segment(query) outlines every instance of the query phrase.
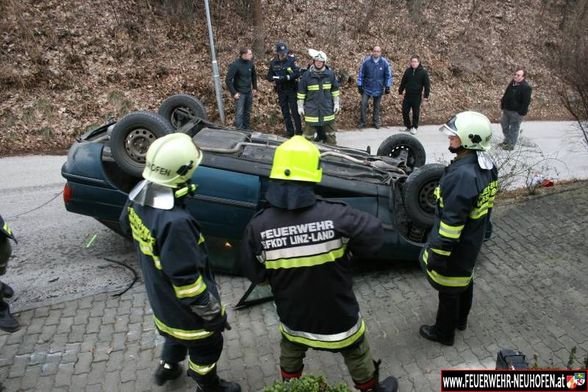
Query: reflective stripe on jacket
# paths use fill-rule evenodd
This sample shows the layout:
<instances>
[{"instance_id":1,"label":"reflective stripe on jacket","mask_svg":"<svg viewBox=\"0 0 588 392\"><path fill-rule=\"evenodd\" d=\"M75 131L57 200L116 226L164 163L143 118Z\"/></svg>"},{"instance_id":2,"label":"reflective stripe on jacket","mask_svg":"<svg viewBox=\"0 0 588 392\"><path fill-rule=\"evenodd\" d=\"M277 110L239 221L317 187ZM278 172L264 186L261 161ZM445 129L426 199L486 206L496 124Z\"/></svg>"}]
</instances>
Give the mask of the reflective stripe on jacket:
<instances>
[{"instance_id":1,"label":"reflective stripe on jacket","mask_svg":"<svg viewBox=\"0 0 588 392\"><path fill-rule=\"evenodd\" d=\"M4 220L1 215L0 218L0 238L3 237L9 238L15 241L17 241L16 240L12 231L9 226Z\"/></svg>"},{"instance_id":2,"label":"reflective stripe on jacket","mask_svg":"<svg viewBox=\"0 0 588 392\"><path fill-rule=\"evenodd\" d=\"M432 286L439 290L461 290L468 286L471 281L476 260L480 251L498 188L497 177L497 169L485 170L479 167L476 153L471 153L461 158L454 160L446 169L435 192L437 198L436 215L435 222L428 239L428 243L421 253L420 261ZM432 257L436 258L436 267L430 271L426 268Z\"/></svg>"},{"instance_id":3,"label":"reflective stripe on jacket","mask_svg":"<svg viewBox=\"0 0 588 392\"><path fill-rule=\"evenodd\" d=\"M162 335L171 337L180 341L187 341L191 343L214 336L214 332L204 330L202 319L191 310L191 306L207 303L209 294L219 298L214 278L210 269L205 241L194 218L182 207L176 206L170 210L163 210L137 204L129 201L123 209L120 220L123 230L132 234L143 274L146 290L154 316L155 326Z\"/></svg>"},{"instance_id":4,"label":"reflective stripe on jacket","mask_svg":"<svg viewBox=\"0 0 588 392\"><path fill-rule=\"evenodd\" d=\"M365 333L365 325L359 313L359 306L352 288L351 255L361 259L377 252L383 242L383 230L380 221L372 215L354 209L343 203L318 199L313 206L292 210L288 210L272 207L263 210L252 219L246 228L241 251L243 271L248 278L257 283L269 280L280 321L280 331L286 339L312 348L336 351L360 343Z\"/></svg>"},{"instance_id":5,"label":"reflective stripe on jacket","mask_svg":"<svg viewBox=\"0 0 588 392\"><path fill-rule=\"evenodd\" d=\"M339 96L339 86L334 73L326 66L322 72L318 72L311 66L308 71L304 72L299 81L297 99L299 101L304 101L304 121L310 125L320 126L335 121L334 106L334 102L333 98Z\"/></svg>"}]
</instances>

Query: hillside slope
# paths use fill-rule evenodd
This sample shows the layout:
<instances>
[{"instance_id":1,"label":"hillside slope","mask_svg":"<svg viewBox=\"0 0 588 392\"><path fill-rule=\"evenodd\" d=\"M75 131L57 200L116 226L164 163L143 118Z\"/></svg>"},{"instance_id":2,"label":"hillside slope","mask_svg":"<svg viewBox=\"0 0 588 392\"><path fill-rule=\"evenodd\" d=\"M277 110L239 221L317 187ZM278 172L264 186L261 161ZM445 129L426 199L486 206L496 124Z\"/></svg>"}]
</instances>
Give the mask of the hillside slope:
<instances>
[{"instance_id":1,"label":"hillside slope","mask_svg":"<svg viewBox=\"0 0 588 392\"><path fill-rule=\"evenodd\" d=\"M80 132L135 109L155 110L165 97L180 92L196 95L204 101L212 118L218 119L212 82L206 24L202 3L185 0L60 0L32 1L0 0L0 155L61 150L68 147ZM480 110L496 121L500 114L498 103L516 65L525 65L529 72L528 80L535 89L528 119L561 119L569 117L559 103L556 73L550 65L560 45L566 20L573 11L573 1L392 0L290 1L262 0L265 29L265 57L255 59L260 75L264 76L276 41L285 40L303 64L307 62L306 48L322 49L329 55L331 67L343 77L342 96L343 112L338 121L339 129L357 125L359 98L354 82L359 63L374 44L381 44L394 69L394 91L411 54L419 54L431 75L432 87L431 100L423 106L422 122L443 122L455 111L467 109ZM250 46L254 36L246 0L229 2L211 1L222 78L241 46ZM260 81L260 97L254 103L253 128L282 133L281 115L270 82ZM394 93L383 99L383 125L400 125L401 99ZM233 121L233 105L226 96L225 105L229 122Z\"/></svg>"}]
</instances>

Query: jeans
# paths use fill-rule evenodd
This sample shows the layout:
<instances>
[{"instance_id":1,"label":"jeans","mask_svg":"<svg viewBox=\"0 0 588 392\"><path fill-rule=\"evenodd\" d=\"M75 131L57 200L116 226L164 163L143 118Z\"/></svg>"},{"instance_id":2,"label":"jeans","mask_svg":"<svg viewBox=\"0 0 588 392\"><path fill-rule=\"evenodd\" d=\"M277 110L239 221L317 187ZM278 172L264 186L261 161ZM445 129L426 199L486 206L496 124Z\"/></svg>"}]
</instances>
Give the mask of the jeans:
<instances>
[{"instance_id":1,"label":"jeans","mask_svg":"<svg viewBox=\"0 0 588 392\"><path fill-rule=\"evenodd\" d=\"M360 113L360 126L366 126L367 111L369 103L369 99L373 97L373 125L379 128L380 124L380 105L382 96L375 96L371 97L365 93L362 94Z\"/></svg>"},{"instance_id":2,"label":"jeans","mask_svg":"<svg viewBox=\"0 0 588 392\"><path fill-rule=\"evenodd\" d=\"M250 117L252 105L252 92L248 92L246 93L239 93L240 95L236 102L236 106L235 111L236 111L235 118L235 127L243 129L249 129L250 125Z\"/></svg>"},{"instance_id":3,"label":"jeans","mask_svg":"<svg viewBox=\"0 0 588 392\"><path fill-rule=\"evenodd\" d=\"M522 121L522 117L518 112L514 111L507 110L503 110L501 119L501 123L502 131L504 135L504 143L514 147L518 140L520 125Z\"/></svg>"},{"instance_id":4,"label":"jeans","mask_svg":"<svg viewBox=\"0 0 588 392\"><path fill-rule=\"evenodd\" d=\"M418 128L420 112L421 98L420 96L414 97L409 97L405 94L402 105L402 113L404 126L408 129L413 128ZM412 110L412 124L409 115L411 108Z\"/></svg>"},{"instance_id":5,"label":"jeans","mask_svg":"<svg viewBox=\"0 0 588 392\"><path fill-rule=\"evenodd\" d=\"M447 291L440 290L438 294L439 302L435 327L441 336L449 338L453 337L458 324L465 324L471 308L473 299L473 279L469 285L463 292Z\"/></svg>"},{"instance_id":6,"label":"jeans","mask_svg":"<svg viewBox=\"0 0 588 392\"><path fill-rule=\"evenodd\" d=\"M297 94L295 90L292 89L288 90L280 90L278 93L279 105L281 109L284 119L288 136L291 137L296 134L298 135L302 134L302 129L300 115L298 114L297 107L296 96Z\"/></svg>"}]
</instances>

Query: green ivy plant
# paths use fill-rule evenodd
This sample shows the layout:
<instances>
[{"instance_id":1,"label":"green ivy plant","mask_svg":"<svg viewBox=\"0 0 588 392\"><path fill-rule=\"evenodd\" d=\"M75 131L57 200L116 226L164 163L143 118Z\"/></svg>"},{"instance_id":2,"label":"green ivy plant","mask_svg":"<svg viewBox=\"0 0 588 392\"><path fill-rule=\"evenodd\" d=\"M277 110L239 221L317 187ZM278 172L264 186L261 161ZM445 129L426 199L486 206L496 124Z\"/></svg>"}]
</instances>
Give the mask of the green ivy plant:
<instances>
[{"instance_id":1,"label":"green ivy plant","mask_svg":"<svg viewBox=\"0 0 588 392\"><path fill-rule=\"evenodd\" d=\"M263 392L352 392L345 384L339 384L332 386L328 385L323 376L306 375L298 379L293 379L287 382L278 381L270 386L264 388Z\"/></svg>"}]
</instances>

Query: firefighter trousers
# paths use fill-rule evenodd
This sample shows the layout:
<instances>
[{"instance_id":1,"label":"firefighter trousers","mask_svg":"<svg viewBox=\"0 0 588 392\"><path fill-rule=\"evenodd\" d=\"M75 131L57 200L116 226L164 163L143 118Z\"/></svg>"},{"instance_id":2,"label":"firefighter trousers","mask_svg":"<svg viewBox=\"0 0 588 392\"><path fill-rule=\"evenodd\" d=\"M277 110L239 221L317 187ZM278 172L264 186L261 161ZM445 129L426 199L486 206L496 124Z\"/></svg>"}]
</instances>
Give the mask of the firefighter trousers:
<instances>
[{"instance_id":1,"label":"firefighter trousers","mask_svg":"<svg viewBox=\"0 0 588 392\"><path fill-rule=\"evenodd\" d=\"M363 342L348 349L343 349L339 351L343 357L345 363L354 382L359 383L366 383L374 378L375 368L367 337L365 334L362 341ZM281 343L280 362L280 366L284 375L284 372L296 375L300 378L303 367L303 360L309 347L300 344L294 343L282 337Z\"/></svg>"},{"instance_id":2,"label":"firefighter trousers","mask_svg":"<svg viewBox=\"0 0 588 392\"><path fill-rule=\"evenodd\" d=\"M209 338L210 344L203 345L201 341L198 346L191 347L188 343L186 344L166 336L161 355L161 360L170 363L178 363L184 360L187 354L189 355L188 367L187 374L199 383L206 376L213 371L216 371L216 363L220 357L223 346L223 341L222 334L218 333L219 336L214 336Z\"/></svg>"},{"instance_id":3,"label":"firefighter trousers","mask_svg":"<svg viewBox=\"0 0 588 392\"><path fill-rule=\"evenodd\" d=\"M309 125L308 123L305 123L303 134L306 139L310 141L314 141L321 142L332 145L336 145L336 130L334 126L334 122L330 122L320 126ZM316 137L314 136L316 132Z\"/></svg>"},{"instance_id":4,"label":"firefighter trousers","mask_svg":"<svg viewBox=\"0 0 588 392\"><path fill-rule=\"evenodd\" d=\"M470 284L466 287L464 291L458 292L450 292L440 290L438 295L439 299L439 303L436 320L436 328L440 335L444 337L450 338L454 336L456 327L459 325L465 325L472 305L473 297L473 279Z\"/></svg>"}]
</instances>

